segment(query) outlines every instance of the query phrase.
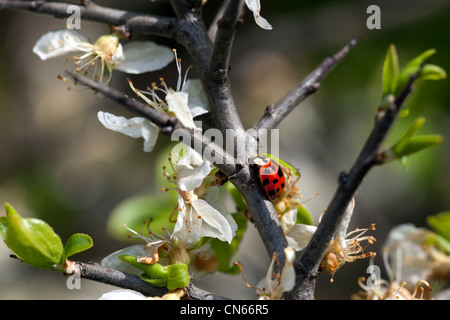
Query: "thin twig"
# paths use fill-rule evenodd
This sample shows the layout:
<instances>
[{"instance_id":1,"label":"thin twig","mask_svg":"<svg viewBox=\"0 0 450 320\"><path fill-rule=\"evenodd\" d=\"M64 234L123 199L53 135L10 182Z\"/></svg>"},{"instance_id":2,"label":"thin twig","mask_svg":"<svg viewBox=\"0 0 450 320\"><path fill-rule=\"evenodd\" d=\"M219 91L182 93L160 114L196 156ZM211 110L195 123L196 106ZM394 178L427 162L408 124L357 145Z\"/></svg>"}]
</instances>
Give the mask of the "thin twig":
<instances>
[{"instance_id":1,"label":"thin twig","mask_svg":"<svg viewBox=\"0 0 450 320\"><path fill-rule=\"evenodd\" d=\"M353 39L337 53L331 57L327 58L313 71L293 89L289 92L279 101L275 105L267 107L261 119L257 121L253 127L255 130L264 129L272 129L277 127L281 121L303 101L313 93L315 93L320 87L321 82L324 78L338 63L342 61L352 48L356 45L358 41L357 39Z\"/></svg>"},{"instance_id":2,"label":"thin twig","mask_svg":"<svg viewBox=\"0 0 450 320\"><path fill-rule=\"evenodd\" d=\"M301 294L305 294L305 287L310 286L311 281L318 275L320 264L331 240L339 227L346 208L359 187L364 178L368 173L371 168L380 163L378 159L378 154L383 143L393 125L404 102L412 90L413 84L422 70L422 67L415 75L411 77L408 83L392 104L385 109L378 109L375 124L365 144L350 170L348 174L344 172L339 176L339 184L337 189L311 240L299 260L295 263L297 279L295 288L291 295Z\"/></svg>"},{"instance_id":3,"label":"thin twig","mask_svg":"<svg viewBox=\"0 0 450 320\"><path fill-rule=\"evenodd\" d=\"M129 32L137 31L166 37L173 38L176 30L176 19L121 10L109 8L97 5L92 1L84 1L84 4L77 5L80 9L81 19L91 21L117 26L124 26ZM67 10L69 6L73 6L73 3L66 3L39 1L0 1L0 10L11 9L34 12L41 14L51 15L57 18L66 18L72 15L72 12Z\"/></svg>"}]
</instances>

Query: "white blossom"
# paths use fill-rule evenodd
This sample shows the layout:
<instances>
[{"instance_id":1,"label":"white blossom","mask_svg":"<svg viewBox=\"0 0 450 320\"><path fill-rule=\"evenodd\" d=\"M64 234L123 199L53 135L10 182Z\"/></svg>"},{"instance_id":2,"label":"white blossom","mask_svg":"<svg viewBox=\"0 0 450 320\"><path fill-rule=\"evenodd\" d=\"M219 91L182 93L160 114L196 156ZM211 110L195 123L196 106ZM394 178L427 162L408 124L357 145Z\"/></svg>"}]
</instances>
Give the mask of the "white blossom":
<instances>
[{"instance_id":1,"label":"white blossom","mask_svg":"<svg viewBox=\"0 0 450 320\"><path fill-rule=\"evenodd\" d=\"M194 117L207 113L209 111L207 98L202 86L200 79L187 79L188 69L184 76L182 75L181 60L177 56L175 48L173 52L175 56L178 74L177 84L175 90L167 85L163 78L160 78L160 87L155 83L147 90L139 90L135 88L131 81L129 81L130 86L134 92L150 106L158 110L164 111L171 115L176 117L187 129L196 129L194 121ZM158 96L158 91L163 92L165 96L164 100Z\"/></svg>"},{"instance_id":2,"label":"white blossom","mask_svg":"<svg viewBox=\"0 0 450 320\"><path fill-rule=\"evenodd\" d=\"M293 289L295 284L295 272L293 264L295 259L295 251L292 247L288 247L284 249L286 257L285 264L281 273L279 272L274 275L273 268L274 270L274 264L276 260L276 256L274 255L267 271L266 276L257 286L257 291L259 299L266 300L268 299L273 300L277 300L282 298L283 293L289 291Z\"/></svg>"},{"instance_id":3,"label":"white blossom","mask_svg":"<svg viewBox=\"0 0 450 320\"><path fill-rule=\"evenodd\" d=\"M190 147L185 148L183 157L178 161L176 169L176 178L171 181L177 185L178 199L178 215L172 236L177 238L187 245L194 242L204 236L216 238L222 241L226 241L230 243L237 229L237 225L234 220L228 212L224 213L220 212L203 199L199 199L199 195L195 191L196 188L200 187L204 179L208 176L211 171L211 166L208 160L201 160L200 165L198 162L200 155Z\"/></svg>"},{"instance_id":4,"label":"white blossom","mask_svg":"<svg viewBox=\"0 0 450 320\"><path fill-rule=\"evenodd\" d=\"M132 74L136 74L143 73L160 69L164 67L173 60L173 55L169 48L154 43L150 41L133 41L123 45L119 43L119 37L115 34L110 34L99 37L95 43L90 43L88 39L73 29L62 29L64 30L51 31L45 34L38 40L33 48L33 52L43 60L70 54L80 54L74 57L77 72L86 72L94 65L93 75L95 80L100 80L105 84L110 81L113 69Z\"/></svg>"}]
</instances>

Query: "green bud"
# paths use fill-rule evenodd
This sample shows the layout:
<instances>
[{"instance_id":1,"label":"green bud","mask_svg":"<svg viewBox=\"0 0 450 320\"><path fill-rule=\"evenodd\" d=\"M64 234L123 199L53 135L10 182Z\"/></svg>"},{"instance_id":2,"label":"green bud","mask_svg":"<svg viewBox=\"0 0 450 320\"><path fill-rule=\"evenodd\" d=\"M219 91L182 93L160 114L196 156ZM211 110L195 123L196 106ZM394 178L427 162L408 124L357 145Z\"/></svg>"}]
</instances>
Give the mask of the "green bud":
<instances>
[{"instance_id":1,"label":"green bud","mask_svg":"<svg viewBox=\"0 0 450 320\"><path fill-rule=\"evenodd\" d=\"M440 67L436 65L430 64L426 64L423 68L419 77L418 80L442 80L446 78L447 76L446 71Z\"/></svg>"},{"instance_id":2,"label":"green bud","mask_svg":"<svg viewBox=\"0 0 450 320\"><path fill-rule=\"evenodd\" d=\"M168 272L167 285L167 289L172 290L173 290L186 287L189 283L190 281L190 277L188 271L188 265L184 264L174 264L172 265L168 265L167 268Z\"/></svg>"},{"instance_id":3,"label":"green bud","mask_svg":"<svg viewBox=\"0 0 450 320\"><path fill-rule=\"evenodd\" d=\"M442 142L443 138L441 135L421 135L423 136L412 137L408 142L402 149L400 152L395 153L397 158L403 157L411 154L416 153L424 149L440 143Z\"/></svg>"},{"instance_id":4,"label":"green bud","mask_svg":"<svg viewBox=\"0 0 450 320\"><path fill-rule=\"evenodd\" d=\"M401 92L409 81L411 77L415 75L419 70L419 69L423 63L436 53L436 49L429 49L418 56L406 64L401 70L398 77L397 90L396 88L397 94Z\"/></svg>"},{"instance_id":5,"label":"green bud","mask_svg":"<svg viewBox=\"0 0 450 320\"><path fill-rule=\"evenodd\" d=\"M408 143L409 141L414 135L423 125L425 122L425 118L421 117L414 122L397 142L391 147L395 155L398 156L402 151Z\"/></svg>"},{"instance_id":6,"label":"green bud","mask_svg":"<svg viewBox=\"0 0 450 320\"><path fill-rule=\"evenodd\" d=\"M391 44L388 49L386 55L384 62L383 70L382 85L383 90L382 95L384 101L386 96L396 93L397 84L399 73L399 66L398 57L395 45Z\"/></svg>"},{"instance_id":7,"label":"green bud","mask_svg":"<svg viewBox=\"0 0 450 320\"><path fill-rule=\"evenodd\" d=\"M143 271L145 275L145 278L152 279L156 279L163 280L167 281L168 274L167 269L168 268L158 263L149 264L143 263L141 263L137 261L137 257L129 255L119 255L119 258L124 261ZM150 281L144 280L148 282ZM165 286L165 283L164 285L161 286Z\"/></svg>"}]
</instances>

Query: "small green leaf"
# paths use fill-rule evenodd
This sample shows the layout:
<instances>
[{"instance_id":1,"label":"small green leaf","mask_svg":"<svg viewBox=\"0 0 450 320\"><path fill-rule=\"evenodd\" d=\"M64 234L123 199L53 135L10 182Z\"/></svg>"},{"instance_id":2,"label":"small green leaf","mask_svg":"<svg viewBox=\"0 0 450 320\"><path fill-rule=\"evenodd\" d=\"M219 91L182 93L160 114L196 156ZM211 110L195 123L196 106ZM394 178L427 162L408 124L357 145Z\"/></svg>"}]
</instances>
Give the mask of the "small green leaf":
<instances>
[{"instance_id":1,"label":"small green leaf","mask_svg":"<svg viewBox=\"0 0 450 320\"><path fill-rule=\"evenodd\" d=\"M388 49L386 55L383 68L382 85L383 91L382 96L383 98L391 94L395 94L396 90L399 73L399 66L398 57L395 45L391 44Z\"/></svg>"},{"instance_id":2,"label":"small green leaf","mask_svg":"<svg viewBox=\"0 0 450 320\"><path fill-rule=\"evenodd\" d=\"M427 219L427 223L439 234L447 240L450 241L450 211L446 211L436 215L428 216Z\"/></svg>"},{"instance_id":3,"label":"small green leaf","mask_svg":"<svg viewBox=\"0 0 450 320\"><path fill-rule=\"evenodd\" d=\"M311 215L304 205L298 205L297 208L297 217L296 224L302 224L309 225L313 225L313 221Z\"/></svg>"},{"instance_id":4,"label":"small green leaf","mask_svg":"<svg viewBox=\"0 0 450 320\"><path fill-rule=\"evenodd\" d=\"M409 81L411 77L415 75L419 70L422 64L433 55L436 53L436 49L429 49L418 56L409 62L401 69L398 77L397 90L397 94L401 92Z\"/></svg>"},{"instance_id":5,"label":"small green leaf","mask_svg":"<svg viewBox=\"0 0 450 320\"><path fill-rule=\"evenodd\" d=\"M167 287L167 280L166 278L162 279L156 279L149 276L145 273L143 273L140 277L142 280L155 286L162 287Z\"/></svg>"},{"instance_id":6,"label":"small green leaf","mask_svg":"<svg viewBox=\"0 0 450 320\"><path fill-rule=\"evenodd\" d=\"M145 273L146 277L153 279L164 279L167 281L168 274L167 271L167 267L164 266L158 263L149 264L143 263L141 263L137 261L137 257L129 255L119 255L119 258L124 261L141 270Z\"/></svg>"},{"instance_id":7,"label":"small green leaf","mask_svg":"<svg viewBox=\"0 0 450 320\"><path fill-rule=\"evenodd\" d=\"M447 76L446 71L440 67L436 65L430 64L426 64L423 68L419 77L418 80L442 80L446 78Z\"/></svg>"},{"instance_id":8,"label":"small green leaf","mask_svg":"<svg viewBox=\"0 0 450 320\"><path fill-rule=\"evenodd\" d=\"M64 248L64 253L61 262L62 263L69 257L80 252L90 249L93 245L93 241L91 237L87 234L77 233L78 234L73 234L66 242Z\"/></svg>"},{"instance_id":9,"label":"small green leaf","mask_svg":"<svg viewBox=\"0 0 450 320\"><path fill-rule=\"evenodd\" d=\"M417 131L422 127L425 122L425 118L421 117L415 121L402 136L392 147L393 152L397 155L399 155L406 146L411 138L412 138Z\"/></svg>"},{"instance_id":10,"label":"small green leaf","mask_svg":"<svg viewBox=\"0 0 450 320\"><path fill-rule=\"evenodd\" d=\"M55 234L53 230L48 224L41 220L32 218L23 218L15 211L13 207L6 203L5 205L7 217L1 220L2 229L1 233L4 238L6 245L13 251L16 256L26 263L38 268L43 268L52 269L54 265L59 263L63 252L63 247L59 236Z\"/></svg>"},{"instance_id":11,"label":"small green leaf","mask_svg":"<svg viewBox=\"0 0 450 320\"><path fill-rule=\"evenodd\" d=\"M412 137L402 149L399 153L395 153L398 158L413 154L442 142L443 138L441 135L420 135L422 136Z\"/></svg>"},{"instance_id":12,"label":"small green leaf","mask_svg":"<svg viewBox=\"0 0 450 320\"><path fill-rule=\"evenodd\" d=\"M408 168L411 161L411 157L409 156L404 156L399 159L400 163L406 171L407 167Z\"/></svg>"},{"instance_id":13,"label":"small green leaf","mask_svg":"<svg viewBox=\"0 0 450 320\"><path fill-rule=\"evenodd\" d=\"M168 273L167 284L167 289L172 290L174 290L180 288L184 288L188 285L190 281L190 277L188 271L188 265L186 264L175 264L171 265L168 265L167 268Z\"/></svg>"}]
</instances>

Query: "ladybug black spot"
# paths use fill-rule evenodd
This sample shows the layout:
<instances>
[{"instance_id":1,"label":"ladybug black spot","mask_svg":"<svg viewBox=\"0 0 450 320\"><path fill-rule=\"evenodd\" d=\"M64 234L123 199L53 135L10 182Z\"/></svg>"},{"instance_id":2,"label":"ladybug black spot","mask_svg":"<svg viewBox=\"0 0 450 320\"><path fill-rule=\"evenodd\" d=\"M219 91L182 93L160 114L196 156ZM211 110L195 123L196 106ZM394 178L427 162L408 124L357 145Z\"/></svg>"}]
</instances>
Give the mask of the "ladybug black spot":
<instances>
[{"instance_id":1,"label":"ladybug black spot","mask_svg":"<svg viewBox=\"0 0 450 320\"><path fill-rule=\"evenodd\" d=\"M283 175L283 173L280 167L278 170L278 176L281 178Z\"/></svg>"},{"instance_id":2,"label":"ladybug black spot","mask_svg":"<svg viewBox=\"0 0 450 320\"><path fill-rule=\"evenodd\" d=\"M262 182L263 187L267 186L269 184L269 180L268 179L264 179Z\"/></svg>"},{"instance_id":3,"label":"ladybug black spot","mask_svg":"<svg viewBox=\"0 0 450 320\"><path fill-rule=\"evenodd\" d=\"M272 182L273 184L277 184L278 183L278 179L274 179Z\"/></svg>"},{"instance_id":4,"label":"ladybug black spot","mask_svg":"<svg viewBox=\"0 0 450 320\"><path fill-rule=\"evenodd\" d=\"M283 188L284 190L285 185L283 182L281 185L282 190Z\"/></svg>"},{"instance_id":5,"label":"ladybug black spot","mask_svg":"<svg viewBox=\"0 0 450 320\"><path fill-rule=\"evenodd\" d=\"M280 188L277 188L276 191L277 195L280 191Z\"/></svg>"},{"instance_id":6,"label":"ladybug black spot","mask_svg":"<svg viewBox=\"0 0 450 320\"><path fill-rule=\"evenodd\" d=\"M268 192L268 196L270 197L275 196L276 193L275 190L271 190Z\"/></svg>"}]
</instances>

